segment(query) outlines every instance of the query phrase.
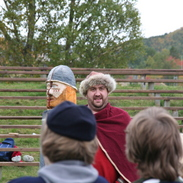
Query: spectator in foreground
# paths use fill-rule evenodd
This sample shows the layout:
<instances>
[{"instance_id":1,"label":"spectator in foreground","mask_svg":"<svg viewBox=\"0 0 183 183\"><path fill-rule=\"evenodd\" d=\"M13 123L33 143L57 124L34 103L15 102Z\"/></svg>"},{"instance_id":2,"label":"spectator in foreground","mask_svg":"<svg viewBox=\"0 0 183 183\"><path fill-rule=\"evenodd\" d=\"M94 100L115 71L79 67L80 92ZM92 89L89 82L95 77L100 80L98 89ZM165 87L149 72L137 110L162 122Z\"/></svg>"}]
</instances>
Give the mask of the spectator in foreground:
<instances>
[{"instance_id":1,"label":"spectator in foreground","mask_svg":"<svg viewBox=\"0 0 183 183\"><path fill-rule=\"evenodd\" d=\"M137 163L137 167L142 178L134 182L136 183L144 183L175 182L183 182L183 179L179 176L183 173L181 173L181 166L180 161L183 155L182 147L178 125L177 121L165 110L159 107L150 107L140 112L136 115L134 117L127 127L126 130L126 153L128 160L134 163Z\"/></svg>"},{"instance_id":2,"label":"spectator in foreground","mask_svg":"<svg viewBox=\"0 0 183 183\"><path fill-rule=\"evenodd\" d=\"M38 177L23 177L12 180L8 183L64 183L68 182L73 183L107 183L107 180L102 177L98 175L98 171L91 165L93 162L95 153L98 147L98 144L96 138L96 121L90 109L85 106L80 106L68 101L65 101L54 108L48 112L48 116L46 122L42 125L41 140L41 146L43 155L45 159L46 165L38 171Z\"/></svg>"}]
</instances>

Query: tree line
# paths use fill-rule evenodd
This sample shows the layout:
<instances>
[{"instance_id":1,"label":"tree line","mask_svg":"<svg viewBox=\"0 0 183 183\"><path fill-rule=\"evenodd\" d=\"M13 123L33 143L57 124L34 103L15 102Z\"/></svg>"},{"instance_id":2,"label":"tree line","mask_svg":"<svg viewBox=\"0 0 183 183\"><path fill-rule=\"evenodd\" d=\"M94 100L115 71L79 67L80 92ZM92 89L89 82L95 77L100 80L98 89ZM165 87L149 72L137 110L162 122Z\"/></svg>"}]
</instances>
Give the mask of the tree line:
<instances>
[{"instance_id":1,"label":"tree line","mask_svg":"<svg viewBox=\"0 0 183 183\"><path fill-rule=\"evenodd\" d=\"M89 67L112 68L124 68L128 66L129 62L134 62L143 52L143 39L141 35L140 24L141 26L139 13L135 6L136 0L84 0L86 1L78 0L7 0L3 0L3 3L0 8L0 61L1 65L18 66L53 66L61 64L70 66L71 67Z\"/></svg>"},{"instance_id":2,"label":"tree line","mask_svg":"<svg viewBox=\"0 0 183 183\"><path fill-rule=\"evenodd\" d=\"M182 69L183 67L183 28L181 28L177 30L168 34L166 33L163 35L146 38L143 40L145 49L145 54L140 56L135 62L131 63L130 64L131 67L136 68L143 68L150 69L148 68L155 69Z\"/></svg>"}]
</instances>

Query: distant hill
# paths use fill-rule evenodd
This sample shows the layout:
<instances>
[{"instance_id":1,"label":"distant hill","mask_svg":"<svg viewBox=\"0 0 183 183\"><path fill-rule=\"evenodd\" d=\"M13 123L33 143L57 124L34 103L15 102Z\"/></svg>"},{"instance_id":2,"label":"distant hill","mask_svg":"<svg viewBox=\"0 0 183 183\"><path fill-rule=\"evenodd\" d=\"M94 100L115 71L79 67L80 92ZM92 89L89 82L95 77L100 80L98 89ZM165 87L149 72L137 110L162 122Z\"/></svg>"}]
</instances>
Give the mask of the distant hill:
<instances>
[{"instance_id":1,"label":"distant hill","mask_svg":"<svg viewBox=\"0 0 183 183\"><path fill-rule=\"evenodd\" d=\"M157 51L161 51L162 49L166 49L170 50L173 46L179 53L179 54L183 56L183 27L175 31L168 34L167 33L163 35L147 38L144 39L144 42L145 46L150 47L156 50Z\"/></svg>"}]
</instances>

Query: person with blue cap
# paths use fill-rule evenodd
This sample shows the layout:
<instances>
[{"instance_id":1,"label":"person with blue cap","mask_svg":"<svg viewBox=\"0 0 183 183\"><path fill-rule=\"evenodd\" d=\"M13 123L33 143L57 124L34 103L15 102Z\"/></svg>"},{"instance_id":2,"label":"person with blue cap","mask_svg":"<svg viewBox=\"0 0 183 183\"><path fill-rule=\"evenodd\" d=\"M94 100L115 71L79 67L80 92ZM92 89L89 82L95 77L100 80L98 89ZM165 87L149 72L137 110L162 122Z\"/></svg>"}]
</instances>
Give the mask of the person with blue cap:
<instances>
[{"instance_id":1,"label":"person with blue cap","mask_svg":"<svg viewBox=\"0 0 183 183\"><path fill-rule=\"evenodd\" d=\"M48 115L45 124L42 125L41 138L41 149L45 159L46 165L38 171L38 177L23 177L11 180L9 183L50 183L104 183L109 183L106 179L98 175L98 172L92 165L98 146L96 135L96 121L94 116L91 111L87 106L81 105L77 105L69 101L65 101L58 105L54 108L48 112Z\"/></svg>"}]
</instances>

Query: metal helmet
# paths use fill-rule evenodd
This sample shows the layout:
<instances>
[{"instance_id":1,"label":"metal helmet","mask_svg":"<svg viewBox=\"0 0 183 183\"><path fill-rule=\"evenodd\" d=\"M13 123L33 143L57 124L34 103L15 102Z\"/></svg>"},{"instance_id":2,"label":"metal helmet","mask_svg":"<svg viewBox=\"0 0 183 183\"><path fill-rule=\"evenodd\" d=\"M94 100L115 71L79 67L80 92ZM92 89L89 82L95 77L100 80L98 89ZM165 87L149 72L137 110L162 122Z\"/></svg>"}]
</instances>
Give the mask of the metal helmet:
<instances>
[{"instance_id":1,"label":"metal helmet","mask_svg":"<svg viewBox=\"0 0 183 183\"><path fill-rule=\"evenodd\" d=\"M75 77L72 71L68 66L64 65L61 65L57 66L51 69L51 70L48 75L47 80L46 82L55 81L57 81L63 83L67 85L69 85L75 89L77 90L76 86L76 82Z\"/></svg>"}]
</instances>

